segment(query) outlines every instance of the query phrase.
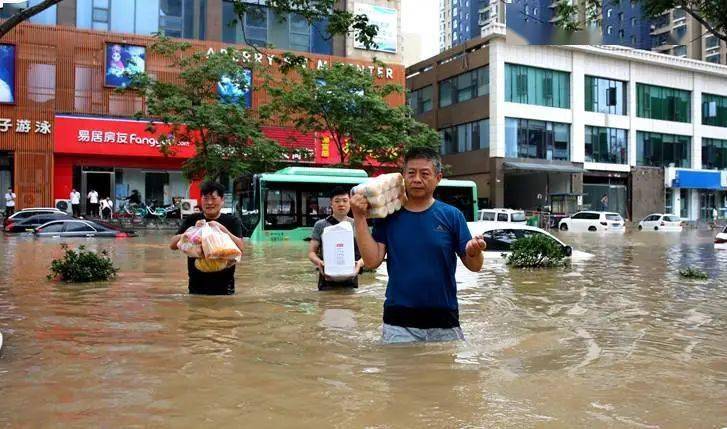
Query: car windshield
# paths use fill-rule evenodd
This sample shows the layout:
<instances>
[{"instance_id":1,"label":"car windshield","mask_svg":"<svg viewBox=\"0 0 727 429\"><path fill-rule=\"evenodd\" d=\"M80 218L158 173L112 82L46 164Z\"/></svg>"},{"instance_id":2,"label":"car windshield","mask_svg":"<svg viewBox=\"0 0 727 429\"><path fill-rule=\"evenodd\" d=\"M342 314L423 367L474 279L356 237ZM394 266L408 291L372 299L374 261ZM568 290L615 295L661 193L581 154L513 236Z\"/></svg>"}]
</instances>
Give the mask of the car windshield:
<instances>
[{"instance_id":1,"label":"car windshield","mask_svg":"<svg viewBox=\"0 0 727 429\"><path fill-rule=\"evenodd\" d=\"M526 220L525 214L522 212L513 212L511 216L512 222L525 222Z\"/></svg>"},{"instance_id":2,"label":"car windshield","mask_svg":"<svg viewBox=\"0 0 727 429\"><path fill-rule=\"evenodd\" d=\"M680 218L676 216L664 216L663 219L664 221L671 222L680 222Z\"/></svg>"},{"instance_id":3,"label":"car windshield","mask_svg":"<svg viewBox=\"0 0 727 429\"><path fill-rule=\"evenodd\" d=\"M606 214L606 219L612 221L622 221L622 217L618 214Z\"/></svg>"}]
</instances>

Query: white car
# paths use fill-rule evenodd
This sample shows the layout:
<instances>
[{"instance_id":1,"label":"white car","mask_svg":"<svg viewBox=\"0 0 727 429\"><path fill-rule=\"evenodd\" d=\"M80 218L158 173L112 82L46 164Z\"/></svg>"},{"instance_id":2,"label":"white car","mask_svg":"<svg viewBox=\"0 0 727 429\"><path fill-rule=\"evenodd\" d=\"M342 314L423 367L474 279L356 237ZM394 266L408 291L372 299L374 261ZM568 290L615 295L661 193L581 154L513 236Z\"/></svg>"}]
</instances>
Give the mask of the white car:
<instances>
[{"instance_id":1,"label":"white car","mask_svg":"<svg viewBox=\"0 0 727 429\"><path fill-rule=\"evenodd\" d=\"M35 215L40 214L66 214L55 207L37 207L35 208L27 208L17 211L10 216L4 219L3 226L5 226L13 221L17 221L28 218Z\"/></svg>"},{"instance_id":2,"label":"white car","mask_svg":"<svg viewBox=\"0 0 727 429\"><path fill-rule=\"evenodd\" d=\"M484 252L486 258L501 258L503 253L508 254L511 250L511 245L515 240L537 234L543 235L557 242L563 249L566 255L573 260L588 259L594 255L587 253L574 250L554 236L547 232L539 228L526 225L522 223L500 222L467 222L468 228L472 235L482 235L487 245L486 249Z\"/></svg>"},{"instance_id":3,"label":"white car","mask_svg":"<svg viewBox=\"0 0 727 429\"><path fill-rule=\"evenodd\" d=\"M482 209L478 211L478 221L486 221L509 222L526 222L526 217L524 212L520 210L504 209Z\"/></svg>"},{"instance_id":4,"label":"white car","mask_svg":"<svg viewBox=\"0 0 727 429\"><path fill-rule=\"evenodd\" d=\"M722 249L727 249L727 227L726 225L722 231L722 232L718 233L716 237L715 238L715 247Z\"/></svg>"},{"instance_id":5,"label":"white car","mask_svg":"<svg viewBox=\"0 0 727 429\"><path fill-rule=\"evenodd\" d=\"M558 225L561 231L585 232L589 231L593 232L598 231L609 231L624 232L624 221L620 214L612 212L586 211L581 211L569 217L561 219Z\"/></svg>"},{"instance_id":6,"label":"white car","mask_svg":"<svg viewBox=\"0 0 727 429\"><path fill-rule=\"evenodd\" d=\"M682 221L678 216L669 214L652 214L647 216L638 223L638 231L665 231L682 232Z\"/></svg>"}]
</instances>

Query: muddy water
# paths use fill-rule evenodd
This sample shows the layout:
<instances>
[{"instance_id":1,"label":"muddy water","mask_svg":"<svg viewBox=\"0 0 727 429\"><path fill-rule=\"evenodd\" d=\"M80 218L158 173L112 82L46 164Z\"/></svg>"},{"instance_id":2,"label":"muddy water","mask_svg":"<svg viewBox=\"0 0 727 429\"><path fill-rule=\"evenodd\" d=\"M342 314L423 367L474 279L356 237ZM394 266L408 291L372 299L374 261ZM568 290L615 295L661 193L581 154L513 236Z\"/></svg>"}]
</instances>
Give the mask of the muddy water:
<instances>
[{"instance_id":1,"label":"muddy water","mask_svg":"<svg viewBox=\"0 0 727 429\"><path fill-rule=\"evenodd\" d=\"M0 354L0 427L452 427L638 427L727 427L727 252L712 249L712 233L691 231L680 234L628 233L624 236L560 235L568 244L596 255L592 260L574 263L570 268L545 271L512 271L499 262L491 262L478 274L459 276L461 317L467 342L383 347L379 342L381 310L386 280L384 272L365 274L358 292L316 292L314 271L305 257L305 243L249 246L237 272L237 295L230 297L187 296L185 260L165 247L166 237L158 233L127 240L77 240L70 243L109 249L121 272L116 282L70 286L44 280L49 260L61 254L57 240L5 236L0 241L0 327L6 341ZM701 266L713 277L708 281L682 281L676 269L689 265Z\"/></svg>"}]
</instances>

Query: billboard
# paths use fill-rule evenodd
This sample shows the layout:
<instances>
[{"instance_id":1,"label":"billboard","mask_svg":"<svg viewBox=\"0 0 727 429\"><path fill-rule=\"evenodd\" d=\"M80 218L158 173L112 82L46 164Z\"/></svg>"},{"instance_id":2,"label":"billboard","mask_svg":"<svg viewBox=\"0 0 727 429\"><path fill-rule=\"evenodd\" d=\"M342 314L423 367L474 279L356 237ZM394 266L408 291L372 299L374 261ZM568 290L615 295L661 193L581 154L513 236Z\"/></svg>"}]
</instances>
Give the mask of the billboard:
<instances>
[{"instance_id":1,"label":"billboard","mask_svg":"<svg viewBox=\"0 0 727 429\"><path fill-rule=\"evenodd\" d=\"M227 104L240 104L250 109L252 102L251 96L252 94L252 73L250 69L244 68L236 79L233 80L230 76L223 75L217 85L217 92L219 96L220 102Z\"/></svg>"},{"instance_id":2,"label":"billboard","mask_svg":"<svg viewBox=\"0 0 727 429\"><path fill-rule=\"evenodd\" d=\"M15 103L15 49L16 49L15 45L7 44L0 44L0 104L11 104Z\"/></svg>"},{"instance_id":3,"label":"billboard","mask_svg":"<svg viewBox=\"0 0 727 429\"><path fill-rule=\"evenodd\" d=\"M105 86L112 87L125 87L130 83L132 74L145 72L145 55L146 51L145 47L118 43L107 43L105 51Z\"/></svg>"},{"instance_id":4,"label":"billboard","mask_svg":"<svg viewBox=\"0 0 727 429\"><path fill-rule=\"evenodd\" d=\"M354 6L354 14L357 15L363 14L367 16L370 24L378 25L378 32L373 41L379 46L370 49L390 53L397 53L398 42L397 10L369 4L356 3ZM366 49L363 43L354 40L354 47L360 49Z\"/></svg>"}]
</instances>

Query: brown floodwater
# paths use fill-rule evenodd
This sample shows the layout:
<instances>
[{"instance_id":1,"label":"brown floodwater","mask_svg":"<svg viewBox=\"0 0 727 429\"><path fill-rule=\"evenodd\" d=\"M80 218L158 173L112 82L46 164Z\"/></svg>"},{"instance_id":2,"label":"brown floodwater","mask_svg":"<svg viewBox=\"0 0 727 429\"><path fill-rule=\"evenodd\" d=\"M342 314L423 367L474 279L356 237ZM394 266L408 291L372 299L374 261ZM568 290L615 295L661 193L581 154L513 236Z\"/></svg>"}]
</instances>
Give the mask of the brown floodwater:
<instances>
[{"instance_id":1,"label":"brown floodwater","mask_svg":"<svg viewBox=\"0 0 727 429\"><path fill-rule=\"evenodd\" d=\"M596 256L563 269L517 271L490 260L479 274L459 276L460 313L467 342L389 346L380 344L381 315L385 288L385 271L365 274L356 292L317 292L315 274L305 255L307 243L248 244L236 275L237 295L228 297L203 297L186 295L186 260L166 247L167 236L158 232L127 240L77 239L66 242L108 249L121 271L116 281L71 286L45 280L51 258L61 255L59 240L17 236L0 236L0 329L6 341L0 353L0 427L276 427L400 428L409 427L468 428L590 427L648 428L727 427L727 250L714 250L711 231L686 231L680 234L630 233L623 235L560 235L567 243ZM701 266L712 278L706 281L684 281L677 270L689 265Z\"/></svg>"}]
</instances>

